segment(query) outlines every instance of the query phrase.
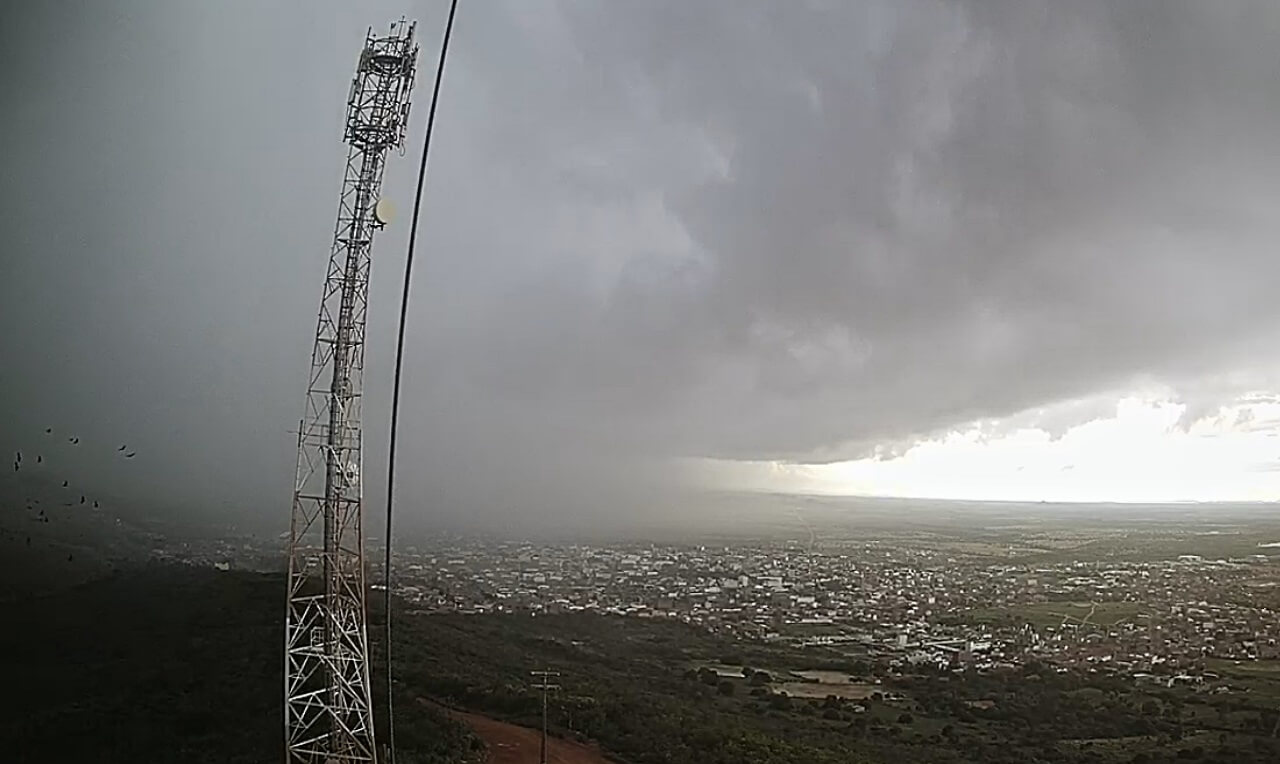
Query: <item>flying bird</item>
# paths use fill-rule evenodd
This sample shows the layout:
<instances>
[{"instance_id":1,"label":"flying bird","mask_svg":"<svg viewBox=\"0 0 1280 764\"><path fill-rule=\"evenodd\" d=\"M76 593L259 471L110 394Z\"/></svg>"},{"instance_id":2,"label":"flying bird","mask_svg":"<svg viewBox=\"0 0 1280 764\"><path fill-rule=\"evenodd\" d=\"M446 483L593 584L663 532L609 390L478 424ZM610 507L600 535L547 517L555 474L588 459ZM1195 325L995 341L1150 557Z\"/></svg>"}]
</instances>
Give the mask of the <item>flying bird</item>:
<instances>
[{"instance_id":1,"label":"flying bird","mask_svg":"<svg viewBox=\"0 0 1280 764\"><path fill-rule=\"evenodd\" d=\"M97 500L96 499L93 503L93 507L96 508L100 507L99 506L99 504Z\"/></svg>"},{"instance_id":2,"label":"flying bird","mask_svg":"<svg viewBox=\"0 0 1280 764\"><path fill-rule=\"evenodd\" d=\"M37 454L37 464L42 463L42 455Z\"/></svg>"},{"instance_id":3,"label":"flying bird","mask_svg":"<svg viewBox=\"0 0 1280 764\"><path fill-rule=\"evenodd\" d=\"M133 458L136 454L136 452L130 452L125 455L125 458Z\"/></svg>"},{"instance_id":4,"label":"flying bird","mask_svg":"<svg viewBox=\"0 0 1280 764\"><path fill-rule=\"evenodd\" d=\"M86 499L84 495L83 494L80 498L80 504L84 505L83 504L85 503Z\"/></svg>"},{"instance_id":5,"label":"flying bird","mask_svg":"<svg viewBox=\"0 0 1280 764\"><path fill-rule=\"evenodd\" d=\"M52 428L48 428L45 430L46 434L50 434L53 432Z\"/></svg>"},{"instance_id":6,"label":"flying bird","mask_svg":"<svg viewBox=\"0 0 1280 764\"><path fill-rule=\"evenodd\" d=\"M77 437L72 437L74 438L69 438L69 442L73 444L78 444L79 442L79 438Z\"/></svg>"},{"instance_id":7,"label":"flying bird","mask_svg":"<svg viewBox=\"0 0 1280 764\"><path fill-rule=\"evenodd\" d=\"M22 460L22 455L20 451L16 451L16 461L20 463Z\"/></svg>"},{"instance_id":8,"label":"flying bird","mask_svg":"<svg viewBox=\"0 0 1280 764\"><path fill-rule=\"evenodd\" d=\"M125 451L127 447L127 445L122 445L116 450L121 451Z\"/></svg>"},{"instance_id":9,"label":"flying bird","mask_svg":"<svg viewBox=\"0 0 1280 764\"><path fill-rule=\"evenodd\" d=\"M62 484L62 487L68 487L68 481L64 480Z\"/></svg>"}]
</instances>

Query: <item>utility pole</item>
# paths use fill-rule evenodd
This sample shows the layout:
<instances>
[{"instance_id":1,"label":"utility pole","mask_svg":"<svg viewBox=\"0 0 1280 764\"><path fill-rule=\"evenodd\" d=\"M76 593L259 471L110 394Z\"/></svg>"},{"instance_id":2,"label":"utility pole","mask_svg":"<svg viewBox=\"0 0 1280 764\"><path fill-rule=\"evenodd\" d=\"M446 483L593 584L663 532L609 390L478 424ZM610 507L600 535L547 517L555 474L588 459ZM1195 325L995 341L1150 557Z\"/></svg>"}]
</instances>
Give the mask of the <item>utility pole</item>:
<instances>
[{"instance_id":1,"label":"utility pole","mask_svg":"<svg viewBox=\"0 0 1280 764\"><path fill-rule=\"evenodd\" d=\"M560 676L559 672L555 672L548 670L529 671L531 675L539 678L541 682L533 685L534 689L542 689L542 729L540 753L540 764L547 764L547 728L548 706L548 691L556 689L560 689L559 685L550 683L551 678Z\"/></svg>"}]
</instances>

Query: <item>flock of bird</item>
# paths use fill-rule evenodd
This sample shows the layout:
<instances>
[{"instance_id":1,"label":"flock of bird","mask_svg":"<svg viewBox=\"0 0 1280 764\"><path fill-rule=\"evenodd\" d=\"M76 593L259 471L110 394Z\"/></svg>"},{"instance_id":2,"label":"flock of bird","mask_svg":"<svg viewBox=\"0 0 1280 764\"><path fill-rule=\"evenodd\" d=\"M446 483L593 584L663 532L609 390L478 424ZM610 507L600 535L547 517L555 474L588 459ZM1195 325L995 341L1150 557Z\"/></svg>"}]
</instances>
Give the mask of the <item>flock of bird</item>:
<instances>
[{"instance_id":1,"label":"flock of bird","mask_svg":"<svg viewBox=\"0 0 1280 764\"><path fill-rule=\"evenodd\" d=\"M82 493L79 497L78 505L84 506L91 503L93 509L100 509L99 500L90 498ZM15 452L13 466L14 472L21 472L24 468L23 454L20 450ZM115 453L127 459L133 459L136 455L136 451L129 451L127 445L121 445ZM39 509L37 516L33 518L36 522L45 523L50 522L50 518L43 507ZM27 499L27 510L35 510L40 503L40 499ZM67 442L72 446L78 446L81 440L78 436L67 437ZM35 458L35 465L43 465L45 461L42 453L36 453ZM66 489L71 487L70 480L64 479L61 484L62 488ZM65 501L62 506L67 507L78 506L74 501ZM45 436L52 437L54 433L51 427L45 429ZM27 536L26 543L28 547L31 543L31 538Z\"/></svg>"}]
</instances>

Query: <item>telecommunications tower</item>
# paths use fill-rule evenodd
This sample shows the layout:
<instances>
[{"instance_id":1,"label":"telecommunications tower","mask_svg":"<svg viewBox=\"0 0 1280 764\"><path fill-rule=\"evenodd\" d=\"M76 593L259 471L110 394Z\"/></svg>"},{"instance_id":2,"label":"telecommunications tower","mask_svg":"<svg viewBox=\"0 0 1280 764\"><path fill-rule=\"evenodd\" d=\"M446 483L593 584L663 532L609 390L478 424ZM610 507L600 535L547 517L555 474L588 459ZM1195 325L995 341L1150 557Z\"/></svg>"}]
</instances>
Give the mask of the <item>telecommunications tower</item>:
<instances>
[{"instance_id":1,"label":"telecommunications tower","mask_svg":"<svg viewBox=\"0 0 1280 764\"><path fill-rule=\"evenodd\" d=\"M366 589L362 524L361 395L371 246L374 233L388 221L389 208L379 195L388 151L403 147L418 48L414 38L416 25L401 19L383 37L368 31L351 86L343 137L349 148L312 356L305 415L299 430L297 471L288 548L288 583L285 631L285 762L331 763L376 761L365 613Z\"/></svg>"}]
</instances>

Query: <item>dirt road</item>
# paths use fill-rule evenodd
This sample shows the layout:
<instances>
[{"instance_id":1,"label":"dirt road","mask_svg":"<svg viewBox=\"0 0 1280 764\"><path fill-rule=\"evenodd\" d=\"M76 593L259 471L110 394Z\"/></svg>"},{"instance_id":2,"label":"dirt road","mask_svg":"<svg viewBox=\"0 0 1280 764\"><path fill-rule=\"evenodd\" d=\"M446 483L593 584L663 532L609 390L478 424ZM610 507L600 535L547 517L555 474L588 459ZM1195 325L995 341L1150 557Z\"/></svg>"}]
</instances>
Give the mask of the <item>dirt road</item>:
<instances>
[{"instance_id":1,"label":"dirt road","mask_svg":"<svg viewBox=\"0 0 1280 764\"><path fill-rule=\"evenodd\" d=\"M538 764L541 736L540 731L503 722L482 715L455 710L423 700L469 726L487 745L489 753L488 764ZM548 736L548 764L614 764L596 749L586 745Z\"/></svg>"}]
</instances>

